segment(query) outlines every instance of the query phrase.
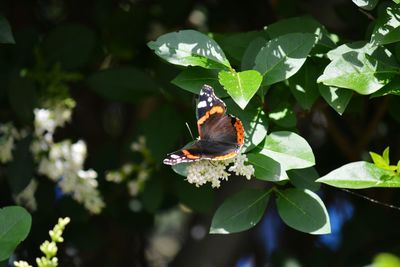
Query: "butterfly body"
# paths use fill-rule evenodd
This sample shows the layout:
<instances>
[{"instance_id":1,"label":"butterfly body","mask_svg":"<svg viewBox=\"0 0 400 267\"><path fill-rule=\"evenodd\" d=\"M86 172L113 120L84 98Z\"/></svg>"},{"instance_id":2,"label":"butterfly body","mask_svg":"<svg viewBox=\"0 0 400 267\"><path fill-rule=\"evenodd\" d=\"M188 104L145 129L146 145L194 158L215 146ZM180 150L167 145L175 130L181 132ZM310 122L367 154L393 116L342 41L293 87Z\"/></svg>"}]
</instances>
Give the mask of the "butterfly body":
<instances>
[{"instance_id":1,"label":"butterfly body","mask_svg":"<svg viewBox=\"0 0 400 267\"><path fill-rule=\"evenodd\" d=\"M230 114L226 114L226 107L224 102L215 95L212 86L204 85L200 91L199 98L197 105L197 123L199 135L198 139L190 143L180 150L169 154L164 160L164 164L173 165L185 162L191 162L204 159L213 160L222 160L234 157L237 155L244 143L244 131L242 123L239 119Z\"/></svg>"}]
</instances>

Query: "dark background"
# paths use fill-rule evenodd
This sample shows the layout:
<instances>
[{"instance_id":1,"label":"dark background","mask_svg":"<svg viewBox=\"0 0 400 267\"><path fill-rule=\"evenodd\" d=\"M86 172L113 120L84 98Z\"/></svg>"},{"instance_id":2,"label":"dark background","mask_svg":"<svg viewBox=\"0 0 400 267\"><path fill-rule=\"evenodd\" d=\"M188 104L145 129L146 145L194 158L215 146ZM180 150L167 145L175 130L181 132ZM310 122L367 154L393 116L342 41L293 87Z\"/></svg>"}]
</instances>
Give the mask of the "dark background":
<instances>
[{"instance_id":1,"label":"dark background","mask_svg":"<svg viewBox=\"0 0 400 267\"><path fill-rule=\"evenodd\" d=\"M60 266L318 266L366 266L380 252L400 253L400 212L371 202L338 189L323 186L319 192L330 212L333 234L321 237L305 234L289 228L280 221L274 203L270 203L265 218L257 227L242 233L227 235L207 235L213 212L225 198L245 186L259 183L241 178L232 178L216 191L205 188L197 189L187 184L169 168L160 164L163 152L178 147L191 139L183 123L194 125L194 96L169 83L179 72L179 68L166 63L153 54L145 44L164 33L189 28L217 33L230 33L262 29L266 25L285 18L303 15L311 15L340 37L342 42L365 39L370 29L371 19L349 0L313 1L276 0L266 1L196 1L104 0L94 1L58 0L38 1L2 0L0 6L3 15L9 20L17 44L0 46L0 122L12 120L20 127L31 124L33 119L20 120L12 109L5 92L14 71L35 66L34 49L40 49L49 68L59 61L65 70L81 73L84 77L80 81L68 83L70 93L77 103L71 123L56 132L56 141L68 138L73 140L84 139L88 145L87 167L97 169L99 176L100 189L107 205L101 215L90 216L83 208L68 197L57 198L54 188L54 184L45 177L38 177L40 185L36 194L39 209L32 213L33 224L30 236L17 248L16 257L34 262L34 258L40 255L38 247L48 236L47 232L60 216L70 216L73 222L67 227L59 253ZM391 157L394 163L400 159L398 97L370 99L355 95L342 118L320 99L308 113L295 106L299 132L311 145L315 154L318 172L322 175L348 162L367 158L367 151L381 152L386 146L391 146ZM147 96L133 94L126 99L117 96L105 97L89 86L85 80L105 66L111 68L132 66L145 73L155 82L158 93ZM126 161L140 161L137 155L131 155L128 145L140 135L145 135L155 156L154 170L143 191L137 197L131 197L127 192L125 184L114 184L104 180L104 171L120 167ZM396 189L357 190L361 194L395 205L400 202ZM81 50L85 43L83 36L63 34L62 28L71 24L88 29L95 39L88 50ZM12 193L0 165L0 206L12 205ZM46 38L57 30L61 30L61 37L49 45ZM143 204L141 211L132 211L132 200ZM205 15L205 21L196 21L194 14ZM166 109L174 116L162 117ZM159 126L160 121L167 121L167 126Z\"/></svg>"}]
</instances>

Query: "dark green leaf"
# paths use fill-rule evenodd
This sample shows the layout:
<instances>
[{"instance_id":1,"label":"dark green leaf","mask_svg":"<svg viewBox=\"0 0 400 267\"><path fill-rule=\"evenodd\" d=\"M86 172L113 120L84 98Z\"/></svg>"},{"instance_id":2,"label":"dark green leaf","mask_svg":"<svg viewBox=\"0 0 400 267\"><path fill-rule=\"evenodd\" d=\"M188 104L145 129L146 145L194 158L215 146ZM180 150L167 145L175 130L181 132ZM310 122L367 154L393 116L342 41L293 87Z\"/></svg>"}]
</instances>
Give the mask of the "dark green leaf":
<instances>
[{"instance_id":1,"label":"dark green leaf","mask_svg":"<svg viewBox=\"0 0 400 267\"><path fill-rule=\"evenodd\" d=\"M223 69L230 68L230 63L226 58L224 53L217 43L206 35L193 30L184 30L177 32L169 33L161 36L155 41L149 42L148 45L156 54L170 63L183 66L196 66L213 69Z\"/></svg>"},{"instance_id":2,"label":"dark green leaf","mask_svg":"<svg viewBox=\"0 0 400 267\"><path fill-rule=\"evenodd\" d=\"M82 25L74 24L68 24L56 28L49 33L43 43L43 49L46 60L51 64L57 63L57 62L61 63L62 67L66 69L74 69L81 68L89 62L94 54L96 39L95 33L89 28Z\"/></svg>"},{"instance_id":3,"label":"dark green leaf","mask_svg":"<svg viewBox=\"0 0 400 267\"><path fill-rule=\"evenodd\" d=\"M373 10L377 4L379 0L352 0L354 4L355 4L359 7L366 10Z\"/></svg>"},{"instance_id":4,"label":"dark green leaf","mask_svg":"<svg viewBox=\"0 0 400 267\"><path fill-rule=\"evenodd\" d=\"M400 41L400 8L397 4L392 7L387 7L383 13L378 19L371 36L371 42L375 45L382 45L396 42Z\"/></svg>"},{"instance_id":5,"label":"dark green leaf","mask_svg":"<svg viewBox=\"0 0 400 267\"><path fill-rule=\"evenodd\" d=\"M249 44L244 53L241 62L241 71L253 69L255 65L255 62L257 55L266 42L265 38L260 37L255 39Z\"/></svg>"},{"instance_id":6,"label":"dark green leaf","mask_svg":"<svg viewBox=\"0 0 400 267\"><path fill-rule=\"evenodd\" d=\"M173 164L172 168L174 172L182 176L186 177L187 175L187 167L191 165L193 163L182 163L174 165Z\"/></svg>"},{"instance_id":7,"label":"dark green leaf","mask_svg":"<svg viewBox=\"0 0 400 267\"><path fill-rule=\"evenodd\" d=\"M234 101L243 109L245 108L251 99L255 94L259 88L262 80L260 73L254 70L248 70L243 72L225 71L220 71L218 77L220 82L227 91Z\"/></svg>"},{"instance_id":8,"label":"dark green leaf","mask_svg":"<svg viewBox=\"0 0 400 267\"><path fill-rule=\"evenodd\" d=\"M5 43L14 44L15 42L14 38L12 34L11 28L7 19L0 15L0 43Z\"/></svg>"},{"instance_id":9,"label":"dark green leaf","mask_svg":"<svg viewBox=\"0 0 400 267\"><path fill-rule=\"evenodd\" d=\"M206 69L198 67L188 67L179 74L172 82L174 84L185 90L193 93L198 94L204 84L210 85L214 88L215 92L218 97L225 97L229 95L223 88L219 82L218 77L218 71L214 70Z\"/></svg>"},{"instance_id":10,"label":"dark green leaf","mask_svg":"<svg viewBox=\"0 0 400 267\"><path fill-rule=\"evenodd\" d=\"M27 236L30 230L32 221L31 216L24 208L17 206L11 206L0 209L0 257L0 261L4 260L11 256L11 255L20 242L22 242Z\"/></svg>"},{"instance_id":11,"label":"dark green leaf","mask_svg":"<svg viewBox=\"0 0 400 267\"><path fill-rule=\"evenodd\" d=\"M21 122L28 124L32 122L33 118L33 110L37 105L37 94L36 89L34 83L30 80L26 78L21 77L18 73L11 74L11 79L8 85L8 98L11 106L13 110Z\"/></svg>"},{"instance_id":12,"label":"dark green leaf","mask_svg":"<svg viewBox=\"0 0 400 267\"><path fill-rule=\"evenodd\" d=\"M329 38L329 34L326 29L323 25L313 18L309 16L302 16L300 17L295 17L278 21L268 26L266 30L271 39L276 38L285 34L292 33L310 33L315 34L319 38L315 40L323 46L331 48L335 47L335 43Z\"/></svg>"},{"instance_id":13,"label":"dark green leaf","mask_svg":"<svg viewBox=\"0 0 400 267\"><path fill-rule=\"evenodd\" d=\"M8 164L7 169L7 174L8 182L11 188L13 194L17 195L19 193L28 185L33 177L35 169L35 165L33 159L30 149L32 138L31 136L28 136L18 142L13 152L13 160Z\"/></svg>"},{"instance_id":14,"label":"dark green leaf","mask_svg":"<svg viewBox=\"0 0 400 267\"><path fill-rule=\"evenodd\" d=\"M147 76L144 72L132 67L126 67L122 68L115 68L97 72L88 77L87 82L91 89L103 97L111 100L135 103L139 101L141 97L150 95L158 92L158 87L151 78Z\"/></svg>"},{"instance_id":15,"label":"dark green leaf","mask_svg":"<svg viewBox=\"0 0 400 267\"><path fill-rule=\"evenodd\" d=\"M237 194L229 198L219 207L214 216L211 224L210 233L217 234L228 234L243 231L253 227L261 220L268 202L270 191L268 191L257 189L249 189L240 192Z\"/></svg>"},{"instance_id":16,"label":"dark green leaf","mask_svg":"<svg viewBox=\"0 0 400 267\"><path fill-rule=\"evenodd\" d=\"M305 139L298 135L292 132L282 131L277 132L273 132L267 136L263 146L260 152L261 153L279 162L284 170L297 169L301 169L309 167L315 165L315 161L313 153L311 148Z\"/></svg>"},{"instance_id":17,"label":"dark green leaf","mask_svg":"<svg viewBox=\"0 0 400 267\"><path fill-rule=\"evenodd\" d=\"M323 84L318 84L318 86L320 94L324 99L338 114L342 115L351 99L353 92L350 90L331 86L327 86Z\"/></svg>"},{"instance_id":18,"label":"dark green leaf","mask_svg":"<svg viewBox=\"0 0 400 267\"><path fill-rule=\"evenodd\" d=\"M400 78L397 76L393 78L391 82L386 85L382 88L371 95L371 98L379 97L389 95L395 95L400 96Z\"/></svg>"},{"instance_id":19,"label":"dark green leaf","mask_svg":"<svg viewBox=\"0 0 400 267\"><path fill-rule=\"evenodd\" d=\"M291 106L287 103L282 102L276 106L269 112L268 117L276 124L282 127L289 128L295 127L297 123L297 120L296 115L293 110Z\"/></svg>"},{"instance_id":20,"label":"dark green leaf","mask_svg":"<svg viewBox=\"0 0 400 267\"><path fill-rule=\"evenodd\" d=\"M318 195L307 189L289 189L282 191L278 191L277 206L279 214L283 221L289 226L300 231L312 234L328 234L331 232L329 216L324 204Z\"/></svg>"},{"instance_id":21,"label":"dark green leaf","mask_svg":"<svg viewBox=\"0 0 400 267\"><path fill-rule=\"evenodd\" d=\"M255 169L255 173L254 173L256 178L261 180L272 181L274 182L288 179L285 170L282 170L281 165L276 161L262 154L248 153L250 154L247 154L248 161Z\"/></svg>"},{"instance_id":22,"label":"dark green leaf","mask_svg":"<svg viewBox=\"0 0 400 267\"><path fill-rule=\"evenodd\" d=\"M318 86L316 82L318 77L318 71L314 64L305 64L296 74L289 79L289 86L292 93L302 108L307 109L305 110L310 110L319 95Z\"/></svg>"},{"instance_id":23,"label":"dark green leaf","mask_svg":"<svg viewBox=\"0 0 400 267\"><path fill-rule=\"evenodd\" d=\"M301 68L315 43L316 37L314 34L306 33L290 33L271 40L263 47L257 55L254 68L264 76L263 85L270 85L287 79L296 73Z\"/></svg>"},{"instance_id":24,"label":"dark green leaf","mask_svg":"<svg viewBox=\"0 0 400 267\"><path fill-rule=\"evenodd\" d=\"M288 175L291 182L296 188L303 189L308 189L312 191L316 191L320 189L320 184L315 182L319 177L319 175L313 166L308 168L302 169L296 169L287 171L287 175Z\"/></svg>"},{"instance_id":25,"label":"dark green leaf","mask_svg":"<svg viewBox=\"0 0 400 267\"><path fill-rule=\"evenodd\" d=\"M225 102L227 106L227 112L236 116L242 121L245 133L245 142L242 151L250 151L264 140L267 133L268 125L268 121L267 117L261 107L251 102L249 104L246 108L246 110L242 110L233 100L227 99Z\"/></svg>"},{"instance_id":26,"label":"dark green leaf","mask_svg":"<svg viewBox=\"0 0 400 267\"><path fill-rule=\"evenodd\" d=\"M321 182L333 186L343 188L347 188L358 189L374 187L400 187L400 181L395 176L391 179L387 180L384 178L389 177L394 173L391 171L380 168L369 162L360 161L358 162L352 162L332 171L324 176L318 179L317 182Z\"/></svg>"},{"instance_id":27,"label":"dark green leaf","mask_svg":"<svg viewBox=\"0 0 400 267\"><path fill-rule=\"evenodd\" d=\"M264 31L249 31L251 32L236 33L225 35L227 34L221 35L214 35L214 38L225 52L226 53L237 61L241 61L241 60L246 49L253 40L266 35Z\"/></svg>"}]
</instances>

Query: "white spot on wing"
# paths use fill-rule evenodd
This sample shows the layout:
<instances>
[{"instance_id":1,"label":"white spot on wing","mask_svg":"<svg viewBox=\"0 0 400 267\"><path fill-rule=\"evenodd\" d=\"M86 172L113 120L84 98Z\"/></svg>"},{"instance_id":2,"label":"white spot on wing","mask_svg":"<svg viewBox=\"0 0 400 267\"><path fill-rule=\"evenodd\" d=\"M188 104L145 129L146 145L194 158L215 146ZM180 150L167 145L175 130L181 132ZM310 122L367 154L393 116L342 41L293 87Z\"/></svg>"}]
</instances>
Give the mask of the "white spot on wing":
<instances>
[{"instance_id":1,"label":"white spot on wing","mask_svg":"<svg viewBox=\"0 0 400 267\"><path fill-rule=\"evenodd\" d=\"M208 97L207 101L210 102L213 100L212 97Z\"/></svg>"},{"instance_id":2,"label":"white spot on wing","mask_svg":"<svg viewBox=\"0 0 400 267\"><path fill-rule=\"evenodd\" d=\"M180 156L173 154L169 156L173 159L179 159L180 157Z\"/></svg>"},{"instance_id":3,"label":"white spot on wing","mask_svg":"<svg viewBox=\"0 0 400 267\"><path fill-rule=\"evenodd\" d=\"M207 105L206 101L200 101L197 106L198 108L202 108L207 107Z\"/></svg>"}]
</instances>

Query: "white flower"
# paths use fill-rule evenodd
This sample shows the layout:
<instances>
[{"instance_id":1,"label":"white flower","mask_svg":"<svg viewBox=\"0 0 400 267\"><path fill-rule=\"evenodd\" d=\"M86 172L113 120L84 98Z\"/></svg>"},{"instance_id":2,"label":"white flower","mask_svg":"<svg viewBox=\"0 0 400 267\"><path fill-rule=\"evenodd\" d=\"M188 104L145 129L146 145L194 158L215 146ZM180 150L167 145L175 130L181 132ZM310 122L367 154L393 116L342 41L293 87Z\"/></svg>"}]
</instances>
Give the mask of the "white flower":
<instances>
[{"instance_id":1,"label":"white flower","mask_svg":"<svg viewBox=\"0 0 400 267\"><path fill-rule=\"evenodd\" d=\"M6 163L12 160L13 158L12 151L14 147L14 143L15 139L19 139L21 137L20 136L17 130L12 124L13 123L7 123L5 124L0 124L0 162L2 163Z\"/></svg>"},{"instance_id":2,"label":"white flower","mask_svg":"<svg viewBox=\"0 0 400 267\"><path fill-rule=\"evenodd\" d=\"M135 152L140 152L144 150L145 148L146 150L146 140L144 136L139 136L138 141L139 142L133 142L131 145L131 150Z\"/></svg>"},{"instance_id":3,"label":"white flower","mask_svg":"<svg viewBox=\"0 0 400 267\"><path fill-rule=\"evenodd\" d=\"M35 120L34 118L35 132L37 136L42 136L45 132L54 133L56 126L57 126L52 113L49 109L34 109L34 114Z\"/></svg>"},{"instance_id":4,"label":"white flower","mask_svg":"<svg viewBox=\"0 0 400 267\"><path fill-rule=\"evenodd\" d=\"M127 183L128 191L131 196L137 196L139 192L139 185L137 181L133 180L132 180Z\"/></svg>"},{"instance_id":5,"label":"white flower","mask_svg":"<svg viewBox=\"0 0 400 267\"><path fill-rule=\"evenodd\" d=\"M193 163L187 167L187 181L192 184L195 184L197 187L210 182L212 187L216 188L220 187L221 180L227 180L230 175L229 172L233 172L237 175L247 176L245 177L249 180L254 173L254 167L250 165L244 165L245 162L247 162L247 158L245 154L240 154L235 157L231 159L223 160L219 161L205 160L198 161ZM227 169L226 169L230 164L234 164Z\"/></svg>"},{"instance_id":6,"label":"white flower","mask_svg":"<svg viewBox=\"0 0 400 267\"><path fill-rule=\"evenodd\" d=\"M22 205L26 207L31 211L35 211L37 207L37 203L35 198L34 195L36 191L38 184L38 183L35 179L31 179L30 183L17 195L14 198L16 203L20 205Z\"/></svg>"},{"instance_id":7,"label":"white flower","mask_svg":"<svg viewBox=\"0 0 400 267\"><path fill-rule=\"evenodd\" d=\"M110 171L106 173L106 180L110 182L121 183L123 181L124 177L121 172L117 171Z\"/></svg>"}]
</instances>

